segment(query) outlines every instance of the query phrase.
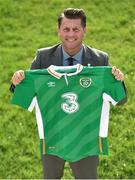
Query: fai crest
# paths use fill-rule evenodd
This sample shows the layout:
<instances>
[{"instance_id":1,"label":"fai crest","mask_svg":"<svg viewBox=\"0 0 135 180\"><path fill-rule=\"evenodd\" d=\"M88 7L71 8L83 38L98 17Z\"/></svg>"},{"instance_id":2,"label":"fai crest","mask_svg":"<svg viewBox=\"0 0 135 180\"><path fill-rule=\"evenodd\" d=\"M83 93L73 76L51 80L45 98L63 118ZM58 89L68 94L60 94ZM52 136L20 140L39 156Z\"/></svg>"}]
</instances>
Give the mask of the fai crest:
<instances>
[{"instance_id":1,"label":"fai crest","mask_svg":"<svg viewBox=\"0 0 135 180\"><path fill-rule=\"evenodd\" d=\"M80 78L80 85L85 88L88 88L91 84L92 83L92 79L87 77L83 77L85 78Z\"/></svg>"}]
</instances>

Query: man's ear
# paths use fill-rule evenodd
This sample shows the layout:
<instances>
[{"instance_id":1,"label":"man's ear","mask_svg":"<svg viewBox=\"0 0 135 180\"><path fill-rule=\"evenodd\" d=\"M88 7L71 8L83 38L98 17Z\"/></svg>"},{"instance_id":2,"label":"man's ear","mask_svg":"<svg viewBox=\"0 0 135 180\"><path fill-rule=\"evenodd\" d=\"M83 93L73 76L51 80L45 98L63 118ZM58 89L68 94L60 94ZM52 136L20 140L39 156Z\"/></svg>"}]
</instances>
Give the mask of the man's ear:
<instances>
[{"instance_id":1,"label":"man's ear","mask_svg":"<svg viewBox=\"0 0 135 180\"><path fill-rule=\"evenodd\" d=\"M57 25L57 33L59 37L60 34L60 29Z\"/></svg>"},{"instance_id":2,"label":"man's ear","mask_svg":"<svg viewBox=\"0 0 135 180\"><path fill-rule=\"evenodd\" d=\"M84 38L86 35L86 26L84 29Z\"/></svg>"},{"instance_id":3,"label":"man's ear","mask_svg":"<svg viewBox=\"0 0 135 180\"><path fill-rule=\"evenodd\" d=\"M86 31L87 31L85 26L84 28L84 32L86 36Z\"/></svg>"}]
</instances>

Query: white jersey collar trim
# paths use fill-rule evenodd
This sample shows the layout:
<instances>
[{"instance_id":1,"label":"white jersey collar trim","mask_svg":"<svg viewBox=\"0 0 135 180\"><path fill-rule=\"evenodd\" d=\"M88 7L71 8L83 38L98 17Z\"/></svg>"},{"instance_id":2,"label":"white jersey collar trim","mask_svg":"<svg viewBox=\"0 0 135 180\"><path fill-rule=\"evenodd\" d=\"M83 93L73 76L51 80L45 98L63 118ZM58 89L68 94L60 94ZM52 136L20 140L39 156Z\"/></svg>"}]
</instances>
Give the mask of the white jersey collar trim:
<instances>
[{"instance_id":1,"label":"white jersey collar trim","mask_svg":"<svg viewBox=\"0 0 135 180\"><path fill-rule=\"evenodd\" d=\"M68 76L72 76L78 74L82 71L83 67L83 65L79 64L75 64L77 65L69 66L58 66L52 65L47 68L48 73L55 77L59 79L66 74ZM59 73L55 70L62 70L66 69L66 70L71 68L76 68L76 71L72 73Z\"/></svg>"}]
</instances>

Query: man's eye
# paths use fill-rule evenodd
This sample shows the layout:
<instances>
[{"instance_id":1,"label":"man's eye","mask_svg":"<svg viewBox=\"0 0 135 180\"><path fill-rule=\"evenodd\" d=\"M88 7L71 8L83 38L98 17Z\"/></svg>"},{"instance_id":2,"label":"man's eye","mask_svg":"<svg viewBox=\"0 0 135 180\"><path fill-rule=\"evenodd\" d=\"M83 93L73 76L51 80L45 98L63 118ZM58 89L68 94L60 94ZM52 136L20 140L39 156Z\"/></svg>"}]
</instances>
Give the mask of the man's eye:
<instances>
[{"instance_id":1,"label":"man's eye","mask_svg":"<svg viewBox=\"0 0 135 180\"><path fill-rule=\"evenodd\" d=\"M80 30L77 28L75 28L74 31L77 32Z\"/></svg>"},{"instance_id":2,"label":"man's eye","mask_svg":"<svg viewBox=\"0 0 135 180\"><path fill-rule=\"evenodd\" d=\"M69 30L70 29L66 28L62 30L65 32L68 32Z\"/></svg>"}]
</instances>

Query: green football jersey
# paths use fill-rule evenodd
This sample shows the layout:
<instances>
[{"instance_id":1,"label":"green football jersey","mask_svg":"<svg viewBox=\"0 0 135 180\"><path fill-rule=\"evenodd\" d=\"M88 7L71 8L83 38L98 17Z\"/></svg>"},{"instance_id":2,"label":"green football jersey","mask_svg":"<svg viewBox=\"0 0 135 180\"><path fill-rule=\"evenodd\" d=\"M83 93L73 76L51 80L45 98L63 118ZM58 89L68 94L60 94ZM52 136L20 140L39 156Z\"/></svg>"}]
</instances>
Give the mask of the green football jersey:
<instances>
[{"instance_id":1,"label":"green football jersey","mask_svg":"<svg viewBox=\"0 0 135 180\"><path fill-rule=\"evenodd\" d=\"M116 80L112 74L112 68L109 66L87 67L78 64L74 66L55 66L51 65L48 69L32 70L25 71L25 79L20 84L16 86L14 94L12 99L12 103L20 106L31 111L35 108L36 112L36 116L39 134L41 141L41 149L42 153L56 155L70 162L74 162L91 155L108 154L107 140L109 119L109 112L110 102L115 105L126 96L125 93L124 88L121 82Z\"/></svg>"}]
</instances>

